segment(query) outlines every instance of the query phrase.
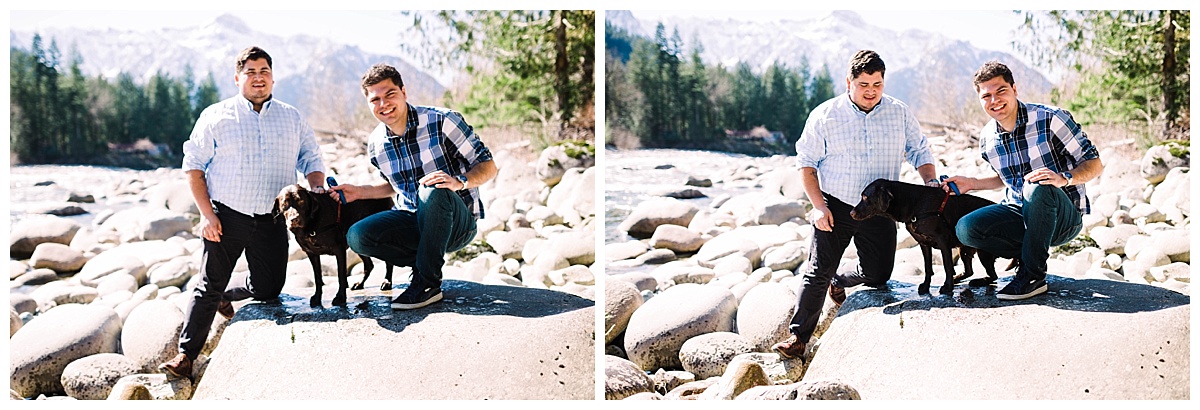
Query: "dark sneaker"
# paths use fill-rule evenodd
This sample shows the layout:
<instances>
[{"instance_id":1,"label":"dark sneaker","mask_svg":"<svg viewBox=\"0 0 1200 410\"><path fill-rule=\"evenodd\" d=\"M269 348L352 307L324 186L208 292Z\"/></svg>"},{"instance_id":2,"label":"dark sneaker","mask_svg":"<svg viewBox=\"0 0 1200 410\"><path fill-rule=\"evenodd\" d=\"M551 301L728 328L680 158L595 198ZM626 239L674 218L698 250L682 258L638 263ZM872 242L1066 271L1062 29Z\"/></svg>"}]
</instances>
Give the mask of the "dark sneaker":
<instances>
[{"instance_id":1,"label":"dark sneaker","mask_svg":"<svg viewBox=\"0 0 1200 410\"><path fill-rule=\"evenodd\" d=\"M227 319L232 319L235 313L235 311L232 305L229 301L222 299L217 306L217 311L219 314Z\"/></svg>"},{"instance_id":2,"label":"dark sneaker","mask_svg":"<svg viewBox=\"0 0 1200 410\"><path fill-rule=\"evenodd\" d=\"M805 344L799 341L797 336L793 335L784 341L776 344L771 348L785 359L794 359L803 357L805 349Z\"/></svg>"},{"instance_id":3,"label":"dark sneaker","mask_svg":"<svg viewBox=\"0 0 1200 410\"><path fill-rule=\"evenodd\" d=\"M845 289L841 287L831 284L828 292L829 296L835 304L840 307L846 299Z\"/></svg>"},{"instance_id":4,"label":"dark sneaker","mask_svg":"<svg viewBox=\"0 0 1200 410\"><path fill-rule=\"evenodd\" d=\"M391 305L392 309L401 310L408 310L420 308L442 300L443 296L440 287L423 287L410 284L404 292L394 299Z\"/></svg>"},{"instance_id":5,"label":"dark sneaker","mask_svg":"<svg viewBox=\"0 0 1200 410\"><path fill-rule=\"evenodd\" d=\"M161 364L158 366L158 370L169 375L179 378L190 378L192 373L192 360L188 358L185 354L180 353L169 361Z\"/></svg>"},{"instance_id":6,"label":"dark sneaker","mask_svg":"<svg viewBox=\"0 0 1200 410\"><path fill-rule=\"evenodd\" d=\"M1029 280L1018 275L1006 286L996 293L999 300L1006 300L1010 301L1026 299L1046 292L1048 287L1044 279Z\"/></svg>"}]
</instances>

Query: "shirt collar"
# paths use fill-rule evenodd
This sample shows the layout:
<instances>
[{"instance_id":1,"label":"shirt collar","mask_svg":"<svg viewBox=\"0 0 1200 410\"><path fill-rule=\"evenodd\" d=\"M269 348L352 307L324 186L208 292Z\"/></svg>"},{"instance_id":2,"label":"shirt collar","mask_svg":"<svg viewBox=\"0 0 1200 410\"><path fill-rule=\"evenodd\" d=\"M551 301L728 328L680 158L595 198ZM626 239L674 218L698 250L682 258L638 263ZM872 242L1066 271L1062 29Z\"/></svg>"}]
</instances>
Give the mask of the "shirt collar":
<instances>
[{"instance_id":1,"label":"shirt collar","mask_svg":"<svg viewBox=\"0 0 1200 410\"><path fill-rule=\"evenodd\" d=\"M865 116L877 111L879 109L882 102L882 96L877 104L870 112L864 111L852 100L851 96L848 91L845 94L846 100L852 109L857 113L861 114Z\"/></svg>"},{"instance_id":2,"label":"shirt collar","mask_svg":"<svg viewBox=\"0 0 1200 410\"><path fill-rule=\"evenodd\" d=\"M246 107L248 110L253 111L253 103L246 98L242 94L238 93L236 97L238 99L242 106ZM264 101L261 112L265 112L267 110L273 100L273 93Z\"/></svg>"},{"instance_id":3,"label":"shirt collar","mask_svg":"<svg viewBox=\"0 0 1200 410\"><path fill-rule=\"evenodd\" d=\"M1023 127L1028 121L1028 117L1029 117L1026 105L1019 100L1017 100L1017 116L1012 130L1008 131L1003 130L999 122L993 119L993 123L995 124L995 129L997 134L1011 133L1015 133L1017 129Z\"/></svg>"},{"instance_id":4,"label":"shirt collar","mask_svg":"<svg viewBox=\"0 0 1200 410\"><path fill-rule=\"evenodd\" d=\"M407 135L409 130L415 130L419 125L416 112L415 107L410 104L406 103L406 105L408 112L406 122L406 129L401 133L396 133L385 124L384 126L387 137L397 137Z\"/></svg>"}]
</instances>

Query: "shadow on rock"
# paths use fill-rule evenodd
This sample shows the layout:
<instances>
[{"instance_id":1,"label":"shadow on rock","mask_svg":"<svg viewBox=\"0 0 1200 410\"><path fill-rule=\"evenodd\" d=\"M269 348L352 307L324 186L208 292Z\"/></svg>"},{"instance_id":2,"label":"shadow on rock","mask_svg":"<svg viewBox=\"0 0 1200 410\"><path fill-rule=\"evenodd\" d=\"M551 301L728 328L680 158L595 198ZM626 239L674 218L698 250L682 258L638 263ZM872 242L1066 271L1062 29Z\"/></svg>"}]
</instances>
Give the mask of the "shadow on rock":
<instances>
[{"instance_id":1,"label":"shadow on rock","mask_svg":"<svg viewBox=\"0 0 1200 410\"><path fill-rule=\"evenodd\" d=\"M992 308L1022 305L1039 305L1065 310L1089 312L1130 313L1157 311L1190 304L1190 296L1154 286L1098 279L1072 279L1048 274L1047 279L1049 289L1045 294L1018 301L1001 301L995 296L998 288L994 286L973 288L959 285L952 296L936 295L917 295L917 285L896 281L889 281L887 289L864 288L853 292L840 309L838 315L840 317L860 309L883 307L883 313L893 315L909 311L949 308Z\"/></svg>"}]
</instances>

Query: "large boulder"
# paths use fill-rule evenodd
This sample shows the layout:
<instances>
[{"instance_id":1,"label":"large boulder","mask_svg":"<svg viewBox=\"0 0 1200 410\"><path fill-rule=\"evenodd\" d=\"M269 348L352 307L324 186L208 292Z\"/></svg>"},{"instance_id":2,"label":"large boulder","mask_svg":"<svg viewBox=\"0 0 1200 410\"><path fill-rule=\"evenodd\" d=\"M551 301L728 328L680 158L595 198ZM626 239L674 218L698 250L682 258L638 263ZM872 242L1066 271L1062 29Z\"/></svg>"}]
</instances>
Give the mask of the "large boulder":
<instances>
[{"instance_id":1,"label":"large boulder","mask_svg":"<svg viewBox=\"0 0 1200 410\"><path fill-rule=\"evenodd\" d=\"M644 302L643 297L636 286L632 283L606 276L604 284L605 298L605 344L610 343L619 335L624 332L631 316Z\"/></svg>"},{"instance_id":2,"label":"large boulder","mask_svg":"<svg viewBox=\"0 0 1200 410\"><path fill-rule=\"evenodd\" d=\"M616 356L606 355L604 359L605 367L605 400L621 400L640 393L654 392L654 384L650 377L636 365L629 361Z\"/></svg>"},{"instance_id":3,"label":"large boulder","mask_svg":"<svg viewBox=\"0 0 1200 410\"><path fill-rule=\"evenodd\" d=\"M1181 167L1190 167L1190 151L1189 147L1174 141L1168 141L1150 148L1143 157L1141 163L1141 176L1153 184L1157 184L1163 181L1171 169Z\"/></svg>"},{"instance_id":4,"label":"large boulder","mask_svg":"<svg viewBox=\"0 0 1200 410\"><path fill-rule=\"evenodd\" d=\"M61 377L66 366L73 361L95 354L116 352L121 325L119 317L110 307L71 304L57 307L37 317L28 323L10 339L10 389L22 397L32 397L39 394L51 394L63 391Z\"/></svg>"},{"instance_id":5,"label":"large boulder","mask_svg":"<svg viewBox=\"0 0 1200 410\"><path fill-rule=\"evenodd\" d=\"M836 380L819 380L817 381L805 382L781 385L759 386L753 387L738 395L734 400L862 400L859 392L853 387Z\"/></svg>"},{"instance_id":6,"label":"large boulder","mask_svg":"<svg viewBox=\"0 0 1200 410\"><path fill-rule=\"evenodd\" d=\"M889 281L890 290L861 289L850 294L829 330L821 338L821 345L804 376L806 380L837 379L859 390L865 399L1021 400L1042 399L1142 400L1190 398L1191 385L1190 297L1169 290L1150 286L1096 279L1075 280L1052 275L1047 278L1049 293L1020 302L997 301L991 288L957 288L954 297L931 298L915 294L915 285ZM1030 375L1051 375L1037 378L1037 383L1030 383Z\"/></svg>"},{"instance_id":7,"label":"large boulder","mask_svg":"<svg viewBox=\"0 0 1200 410\"><path fill-rule=\"evenodd\" d=\"M73 361L65 367L61 378L62 384L67 395L73 398L81 400L104 400L109 396L114 385L123 377L137 373L139 369L131 360L121 354L111 353L102 353L89 356Z\"/></svg>"},{"instance_id":8,"label":"large boulder","mask_svg":"<svg viewBox=\"0 0 1200 410\"><path fill-rule=\"evenodd\" d=\"M553 187L559 183L568 169L577 168L591 168L595 165L594 149L588 150L589 146L573 143L565 143L545 148L536 162L536 175L545 185Z\"/></svg>"},{"instance_id":9,"label":"large boulder","mask_svg":"<svg viewBox=\"0 0 1200 410\"><path fill-rule=\"evenodd\" d=\"M138 279L139 283L144 282L146 277L147 267L139 257L125 252L118 252L109 251L100 254L86 262L80 271L75 277L80 283L90 286L97 286L104 277L114 274L128 274Z\"/></svg>"},{"instance_id":10,"label":"large boulder","mask_svg":"<svg viewBox=\"0 0 1200 410\"><path fill-rule=\"evenodd\" d=\"M132 310L125 320L121 340L122 353L128 358L143 372L152 372L158 364L169 360L178 353L178 339L184 323L184 314L174 303L163 300L150 300L142 303Z\"/></svg>"},{"instance_id":11,"label":"large boulder","mask_svg":"<svg viewBox=\"0 0 1200 410\"><path fill-rule=\"evenodd\" d=\"M741 354L754 352L755 348L746 338L735 333L727 332L714 332L696 336L686 341L681 347L679 353L679 358L685 371L692 373L698 378L702 379L722 375L733 358Z\"/></svg>"},{"instance_id":12,"label":"large boulder","mask_svg":"<svg viewBox=\"0 0 1200 410\"><path fill-rule=\"evenodd\" d=\"M755 347L757 351L768 351L774 344L787 338L790 334L788 328L797 306L797 295L789 288L783 284L771 282L760 284L747 292L740 302L736 316L737 332L751 342Z\"/></svg>"},{"instance_id":13,"label":"large boulder","mask_svg":"<svg viewBox=\"0 0 1200 410\"><path fill-rule=\"evenodd\" d=\"M250 303L241 307L222 335L220 344L197 387L193 399L286 399L290 400L405 399L542 399L546 400L593 399L595 395L595 302L562 292L448 280L441 285L446 300L414 311L392 311L388 295L351 294L347 304L355 309L310 309L307 298L282 295L280 303ZM404 345L403 363L377 359L378 353L392 351ZM287 383L263 383L287 374ZM454 358L448 360L418 358Z\"/></svg>"},{"instance_id":14,"label":"large boulder","mask_svg":"<svg viewBox=\"0 0 1200 410\"><path fill-rule=\"evenodd\" d=\"M30 216L11 226L10 237L10 257L18 259L28 259L40 244L49 242L69 245L74 236L81 227L77 222L64 218L52 216Z\"/></svg>"},{"instance_id":15,"label":"large boulder","mask_svg":"<svg viewBox=\"0 0 1200 410\"><path fill-rule=\"evenodd\" d=\"M684 226L688 226L691 220L699 210L695 205L674 198L656 198L641 202L618 227L619 230L626 232L631 236L641 239L651 237L659 225L670 224Z\"/></svg>"},{"instance_id":16,"label":"large boulder","mask_svg":"<svg viewBox=\"0 0 1200 410\"><path fill-rule=\"evenodd\" d=\"M649 246L656 248L661 248L668 249L676 253L690 253L695 252L704 244L705 240L699 232L693 231L683 226L671 224L667 224L658 226L650 239Z\"/></svg>"},{"instance_id":17,"label":"large boulder","mask_svg":"<svg viewBox=\"0 0 1200 410\"><path fill-rule=\"evenodd\" d=\"M115 213L101 224L96 231L98 235L106 235L115 234L121 242L127 242L161 240L169 238L182 231L190 231L193 226L192 220L189 216L160 207L141 206L119 211Z\"/></svg>"},{"instance_id":18,"label":"large boulder","mask_svg":"<svg viewBox=\"0 0 1200 410\"><path fill-rule=\"evenodd\" d=\"M48 242L37 246L30 259L30 263L33 268L47 268L59 272L65 273L79 271L88 259L83 253L77 250L73 249L68 245L58 243Z\"/></svg>"},{"instance_id":19,"label":"large boulder","mask_svg":"<svg viewBox=\"0 0 1200 410\"><path fill-rule=\"evenodd\" d=\"M707 333L732 331L737 302L733 294L727 290L717 287L694 284L681 284L669 288L643 304L632 316L626 329L624 340L627 354L630 360L645 370L655 370L659 368L678 368L682 366L678 354L684 342L695 336Z\"/></svg>"}]
</instances>

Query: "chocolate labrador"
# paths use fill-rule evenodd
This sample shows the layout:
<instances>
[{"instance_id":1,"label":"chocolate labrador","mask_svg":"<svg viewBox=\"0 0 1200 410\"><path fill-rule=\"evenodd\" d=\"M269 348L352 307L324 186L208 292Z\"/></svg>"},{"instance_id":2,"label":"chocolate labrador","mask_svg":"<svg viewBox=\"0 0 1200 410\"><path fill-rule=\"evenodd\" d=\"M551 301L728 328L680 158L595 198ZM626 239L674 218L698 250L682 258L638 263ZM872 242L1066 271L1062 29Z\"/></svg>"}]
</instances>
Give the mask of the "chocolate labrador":
<instances>
[{"instance_id":1,"label":"chocolate labrador","mask_svg":"<svg viewBox=\"0 0 1200 410\"><path fill-rule=\"evenodd\" d=\"M332 301L332 305L345 306L348 277L346 263L348 246L346 236L349 227L360 220L375 213L390 209L393 205L392 199L366 199L343 204L326 194L316 194L296 184L285 187L276 198L274 214L285 218L287 227L293 234L297 242L306 253L312 265L314 274L315 292L310 301L312 308L321 306L323 280L319 259L319 255L334 255L336 259L340 289ZM364 267L364 278L350 289L361 290L374 267L370 257L362 256ZM392 264L386 262L386 275L380 290L391 290Z\"/></svg>"},{"instance_id":2,"label":"chocolate labrador","mask_svg":"<svg viewBox=\"0 0 1200 410\"><path fill-rule=\"evenodd\" d=\"M970 281L970 286L984 286L994 283L997 278L994 265L997 255L963 245L956 236L955 227L960 218L975 210L994 203L989 200L970 195L951 195L940 188L879 179L867 185L862 194L862 200L851 212L851 217L857 220L864 220L873 216L880 215L905 224L906 228L921 247L925 268L925 279L918 289L918 294L928 294L932 275L932 247L941 250L946 279L938 293L949 296L953 291L953 284L973 275L972 257L977 252L989 278ZM956 276L952 260L952 248L960 248L960 253L966 271L964 275Z\"/></svg>"}]
</instances>

